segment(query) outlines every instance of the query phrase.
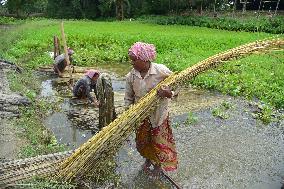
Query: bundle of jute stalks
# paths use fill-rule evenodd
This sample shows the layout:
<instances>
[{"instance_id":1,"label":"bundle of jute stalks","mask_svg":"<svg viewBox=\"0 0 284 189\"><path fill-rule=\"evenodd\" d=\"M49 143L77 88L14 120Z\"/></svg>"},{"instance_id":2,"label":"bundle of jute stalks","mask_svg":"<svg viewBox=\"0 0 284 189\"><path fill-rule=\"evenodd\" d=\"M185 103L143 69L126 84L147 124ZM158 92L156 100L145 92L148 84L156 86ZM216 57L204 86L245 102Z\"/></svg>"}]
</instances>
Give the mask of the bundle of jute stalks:
<instances>
[{"instance_id":1,"label":"bundle of jute stalks","mask_svg":"<svg viewBox=\"0 0 284 189\"><path fill-rule=\"evenodd\" d=\"M2 188L9 187L11 183L16 183L20 182L24 180L31 179L32 177L40 175L41 176L47 176L53 174L56 170L58 164L71 155L73 151L65 151L67 152L62 152L34 157L22 159L8 161L2 162L0 164L0 188Z\"/></svg>"},{"instance_id":2,"label":"bundle of jute stalks","mask_svg":"<svg viewBox=\"0 0 284 189\"><path fill-rule=\"evenodd\" d=\"M92 174L99 174L100 170L103 170L104 163L113 155L120 146L129 136L151 112L159 102L160 98L157 94L157 89L162 85L167 85L174 89L176 87L193 78L199 74L209 69L217 66L229 60L251 54L251 53L265 51L277 47L283 48L284 43L284 39L272 39L270 40L258 41L237 47L210 57L198 63L179 73L174 73L162 82L136 103L107 126L103 128L100 132L90 139L79 148L59 166L58 173L55 177L60 180L65 181L70 181L75 178L80 178Z\"/></svg>"}]
</instances>

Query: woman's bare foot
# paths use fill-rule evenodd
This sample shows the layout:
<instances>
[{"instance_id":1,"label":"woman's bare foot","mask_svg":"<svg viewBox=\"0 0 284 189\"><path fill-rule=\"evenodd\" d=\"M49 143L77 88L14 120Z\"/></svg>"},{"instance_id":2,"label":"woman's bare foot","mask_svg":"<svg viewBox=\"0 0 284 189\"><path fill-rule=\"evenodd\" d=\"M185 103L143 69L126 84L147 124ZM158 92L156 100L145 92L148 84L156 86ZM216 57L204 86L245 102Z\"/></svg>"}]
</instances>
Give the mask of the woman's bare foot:
<instances>
[{"instance_id":1,"label":"woman's bare foot","mask_svg":"<svg viewBox=\"0 0 284 189\"><path fill-rule=\"evenodd\" d=\"M150 171L151 161L148 159L146 159L146 160L142 167L144 172L147 173L151 172Z\"/></svg>"},{"instance_id":2,"label":"woman's bare foot","mask_svg":"<svg viewBox=\"0 0 284 189\"><path fill-rule=\"evenodd\" d=\"M162 174L163 170L162 170L161 166L157 165L154 165L154 168L152 172L152 176L154 179L158 179Z\"/></svg>"}]
</instances>

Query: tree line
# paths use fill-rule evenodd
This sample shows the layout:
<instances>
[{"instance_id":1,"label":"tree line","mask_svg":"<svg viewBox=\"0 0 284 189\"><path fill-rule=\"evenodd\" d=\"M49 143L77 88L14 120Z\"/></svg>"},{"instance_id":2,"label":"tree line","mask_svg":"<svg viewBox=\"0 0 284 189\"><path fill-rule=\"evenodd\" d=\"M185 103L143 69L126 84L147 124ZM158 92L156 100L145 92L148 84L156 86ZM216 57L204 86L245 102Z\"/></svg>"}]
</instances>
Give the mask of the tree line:
<instances>
[{"instance_id":1,"label":"tree line","mask_svg":"<svg viewBox=\"0 0 284 189\"><path fill-rule=\"evenodd\" d=\"M247 9L258 10L262 9L271 10L284 9L284 3L279 0L271 0L271 2L262 0L1 0L0 9L1 15L12 15L15 17L26 17L30 15L39 14L52 18L63 18L86 19L108 18L112 18L116 17L119 21L125 18L130 18L142 15L154 15L179 14L192 12L194 11L200 14L205 10L214 12L228 10L233 11L239 9L243 9L244 12Z\"/></svg>"}]
</instances>

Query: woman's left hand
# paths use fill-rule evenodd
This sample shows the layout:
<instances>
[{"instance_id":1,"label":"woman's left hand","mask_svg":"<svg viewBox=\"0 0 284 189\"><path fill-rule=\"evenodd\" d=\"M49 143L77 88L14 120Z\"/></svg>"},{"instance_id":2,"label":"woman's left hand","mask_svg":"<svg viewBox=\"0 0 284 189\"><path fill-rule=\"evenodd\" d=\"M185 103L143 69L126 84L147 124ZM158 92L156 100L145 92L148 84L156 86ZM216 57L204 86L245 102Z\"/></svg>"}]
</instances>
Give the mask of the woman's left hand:
<instances>
[{"instance_id":1,"label":"woman's left hand","mask_svg":"<svg viewBox=\"0 0 284 189\"><path fill-rule=\"evenodd\" d=\"M163 98L164 97L171 98L172 97L172 93L169 86L163 85L162 85L160 89L157 90L157 94L161 97Z\"/></svg>"},{"instance_id":2,"label":"woman's left hand","mask_svg":"<svg viewBox=\"0 0 284 189\"><path fill-rule=\"evenodd\" d=\"M100 103L98 100L94 100L93 105L94 103L95 107L99 107Z\"/></svg>"}]
</instances>

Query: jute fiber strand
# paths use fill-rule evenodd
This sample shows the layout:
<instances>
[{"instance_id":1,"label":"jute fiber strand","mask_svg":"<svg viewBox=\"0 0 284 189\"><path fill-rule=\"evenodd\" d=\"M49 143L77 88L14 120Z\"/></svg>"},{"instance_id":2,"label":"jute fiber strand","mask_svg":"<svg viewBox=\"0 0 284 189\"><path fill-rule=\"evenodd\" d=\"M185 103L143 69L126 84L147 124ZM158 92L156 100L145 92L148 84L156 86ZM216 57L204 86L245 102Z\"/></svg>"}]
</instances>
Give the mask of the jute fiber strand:
<instances>
[{"instance_id":1,"label":"jute fiber strand","mask_svg":"<svg viewBox=\"0 0 284 189\"><path fill-rule=\"evenodd\" d=\"M284 40L282 39L270 39L272 40L259 41L240 46L208 58L198 63L179 73L174 73L149 92L149 93L142 98L134 105L133 105L116 119L107 126L103 128L100 132L90 139L80 147L60 165L58 173L56 177L64 181L70 181L76 177L79 178L92 173L97 174L103 164L119 147L140 124L154 109L159 101L159 98L156 91L162 85L167 85L173 88L203 72L211 68L221 64L225 61L260 51L267 50L276 46L283 48Z\"/></svg>"}]
</instances>

